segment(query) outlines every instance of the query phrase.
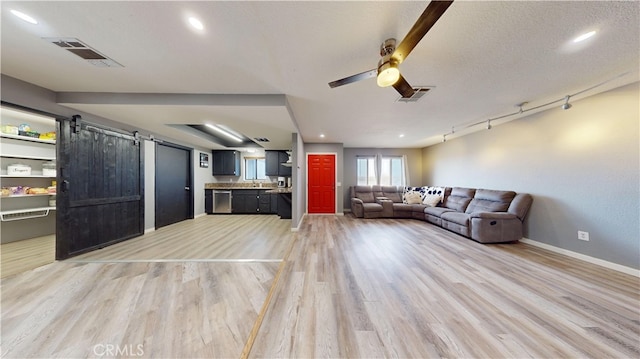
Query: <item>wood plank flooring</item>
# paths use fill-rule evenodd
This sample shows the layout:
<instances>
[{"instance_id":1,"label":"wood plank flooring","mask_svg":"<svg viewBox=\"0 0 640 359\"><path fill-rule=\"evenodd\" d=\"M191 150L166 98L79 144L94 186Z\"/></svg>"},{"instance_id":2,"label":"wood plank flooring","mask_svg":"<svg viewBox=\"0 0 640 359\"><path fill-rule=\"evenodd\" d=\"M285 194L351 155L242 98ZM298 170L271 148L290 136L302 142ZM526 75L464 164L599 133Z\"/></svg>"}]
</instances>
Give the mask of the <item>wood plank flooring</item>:
<instances>
[{"instance_id":1,"label":"wood plank flooring","mask_svg":"<svg viewBox=\"0 0 640 359\"><path fill-rule=\"evenodd\" d=\"M29 239L7 243L0 245L0 277L3 278L27 271L54 262L55 260L55 235L51 235Z\"/></svg>"},{"instance_id":2,"label":"wood plank flooring","mask_svg":"<svg viewBox=\"0 0 640 359\"><path fill-rule=\"evenodd\" d=\"M525 244L483 245L420 221L384 219L364 220L346 216L307 216L299 232L285 235L292 254L279 263L270 244L261 245L269 256L202 239L203 232L180 229L172 240L178 245L187 239L195 248L172 252L171 239L161 230L154 232L159 249L150 243L124 242L118 250L129 262L105 250L92 260L58 262L1 280L0 285L2 303L2 357L13 358L59 357L232 358L247 354L253 358L370 358L393 357L422 358L432 357L465 358L640 358L640 279ZM224 241L247 229L248 242L266 233L279 239L279 222L263 224L264 228L233 220L235 216L215 216L226 229L214 241ZM264 258L256 261L209 261L206 257L239 257L240 253ZM106 345L118 345L121 351L116 355L105 355ZM150 250L167 260L148 259ZM189 250L201 259L182 259ZM271 288L272 281L279 276L278 284ZM194 221L208 221L212 215ZM264 314L260 327L255 323Z\"/></svg>"},{"instance_id":3,"label":"wood plank flooring","mask_svg":"<svg viewBox=\"0 0 640 359\"><path fill-rule=\"evenodd\" d=\"M295 357L300 358L324 357L361 358L389 357L506 358L552 358L567 357L610 358L640 358L640 287L638 278L599 267L524 244L483 245L419 221L386 219L364 220L351 217L310 217L302 227L280 282L264 321L268 329L259 331L250 357L271 358Z\"/></svg>"},{"instance_id":4,"label":"wood plank flooring","mask_svg":"<svg viewBox=\"0 0 640 359\"><path fill-rule=\"evenodd\" d=\"M170 225L136 238L78 256L72 258L71 261L109 261L202 259L217 260L233 260L238 259L247 260L256 259L281 261L291 241L291 220L284 220L275 215L208 215L193 220L189 220Z\"/></svg>"}]
</instances>

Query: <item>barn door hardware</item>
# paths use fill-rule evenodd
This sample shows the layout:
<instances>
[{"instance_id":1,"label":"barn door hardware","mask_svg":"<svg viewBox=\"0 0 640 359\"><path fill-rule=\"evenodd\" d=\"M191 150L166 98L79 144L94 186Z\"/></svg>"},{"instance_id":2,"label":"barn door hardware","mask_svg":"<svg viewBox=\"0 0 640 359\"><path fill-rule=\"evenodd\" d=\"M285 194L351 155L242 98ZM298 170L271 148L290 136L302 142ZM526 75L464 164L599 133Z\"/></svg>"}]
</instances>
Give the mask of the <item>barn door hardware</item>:
<instances>
[{"instance_id":1,"label":"barn door hardware","mask_svg":"<svg viewBox=\"0 0 640 359\"><path fill-rule=\"evenodd\" d=\"M81 130L81 123L82 117L79 115L73 115L71 121L71 127L73 131L73 133L79 133Z\"/></svg>"}]
</instances>

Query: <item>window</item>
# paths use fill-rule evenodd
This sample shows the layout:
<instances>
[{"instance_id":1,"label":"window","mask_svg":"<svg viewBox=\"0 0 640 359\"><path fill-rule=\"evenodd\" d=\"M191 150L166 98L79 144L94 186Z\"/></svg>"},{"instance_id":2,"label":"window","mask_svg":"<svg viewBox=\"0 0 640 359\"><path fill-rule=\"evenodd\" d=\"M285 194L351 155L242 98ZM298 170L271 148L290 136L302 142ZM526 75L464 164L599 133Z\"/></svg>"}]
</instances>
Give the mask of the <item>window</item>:
<instances>
[{"instance_id":1,"label":"window","mask_svg":"<svg viewBox=\"0 0 640 359\"><path fill-rule=\"evenodd\" d=\"M380 184L383 185L404 186L405 182L404 177L404 172L405 174L403 163L404 162L402 157L381 157L381 169Z\"/></svg>"},{"instance_id":2,"label":"window","mask_svg":"<svg viewBox=\"0 0 640 359\"><path fill-rule=\"evenodd\" d=\"M379 155L375 156L357 156L357 185L382 185L405 186L408 181L405 175L406 171L405 167L406 159L402 156L384 156Z\"/></svg>"},{"instance_id":3,"label":"window","mask_svg":"<svg viewBox=\"0 0 640 359\"><path fill-rule=\"evenodd\" d=\"M357 185L375 185L377 181L376 180L375 161L375 157L357 157Z\"/></svg>"},{"instance_id":4,"label":"window","mask_svg":"<svg viewBox=\"0 0 640 359\"><path fill-rule=\"evenodd\" d=\"M245 157L245 167L244 176L245 180L266 180L265 169L265 158Z\"/></svg>"}]
</instances>

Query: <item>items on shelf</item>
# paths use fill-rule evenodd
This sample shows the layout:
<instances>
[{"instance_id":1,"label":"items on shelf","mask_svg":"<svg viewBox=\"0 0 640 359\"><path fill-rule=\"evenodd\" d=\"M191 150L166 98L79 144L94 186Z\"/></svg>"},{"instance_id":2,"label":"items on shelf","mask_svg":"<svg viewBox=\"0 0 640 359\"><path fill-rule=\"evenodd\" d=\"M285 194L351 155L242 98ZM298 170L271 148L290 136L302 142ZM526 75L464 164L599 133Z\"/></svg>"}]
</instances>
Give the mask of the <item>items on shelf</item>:
<instances>
[{"instance_id":1,"label":"items on shelf","mask_svg":"<svg viewBox=\"0 0 640 359\"><path fill-rule=\"evenodd\" d=\"M16 163L18 164L12 164L7 166L7 174L13 176L30 176L31 174L31 167L28 165L22 164Z\"/></svg>"},{"instance_id":2,"label":"items on shelf","mask_svg":"<svg viewBox=\"0 0 640 359\"><path fill-rule=\"evenodd\" d=\"M10 124L3 125L0 127L0 131L5 134L23 136L32 138L36 138L44 140L56 140L56 132L54 131L44 133L40 133L32 129L30 125L25 123L17 126Z\"/></svg>"}]
</instances>

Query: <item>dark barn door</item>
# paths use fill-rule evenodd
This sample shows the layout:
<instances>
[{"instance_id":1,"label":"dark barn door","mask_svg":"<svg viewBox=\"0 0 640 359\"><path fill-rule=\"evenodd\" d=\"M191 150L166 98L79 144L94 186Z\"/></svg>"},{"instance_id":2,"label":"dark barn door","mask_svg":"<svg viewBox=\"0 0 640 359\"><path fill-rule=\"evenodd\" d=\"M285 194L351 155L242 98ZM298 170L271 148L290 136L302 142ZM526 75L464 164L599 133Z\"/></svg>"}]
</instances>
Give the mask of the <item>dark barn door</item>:
<instances>
[{"instance_id":1,"label":"dark barn door","mask_svg":"<svg viewBox=\"0 0 640 359\"><path fill-rule=\"evenodd\" d=\"M191 190L192 182L191 150L180 146L166 143L161 144L159 142L156 146L155 185L155 227L158 228L182 221L188 219L193 218L193 195Z\"/></svg>"},{"instance_id":2,"label":"dark barn door","mask_svg":"<svg viewBox=\"0 0 640 359\"><path fill-rule=\"evenodd\" d=\"M140 142L134 136L118 133L113 130L82 122L77 115L72 121L61 120L58 135L58 167L60 172L58 178L56 245L56 259L62 259L107 246L143 234L144 228L143 167Z\"/></svg>"}]
</instances>

